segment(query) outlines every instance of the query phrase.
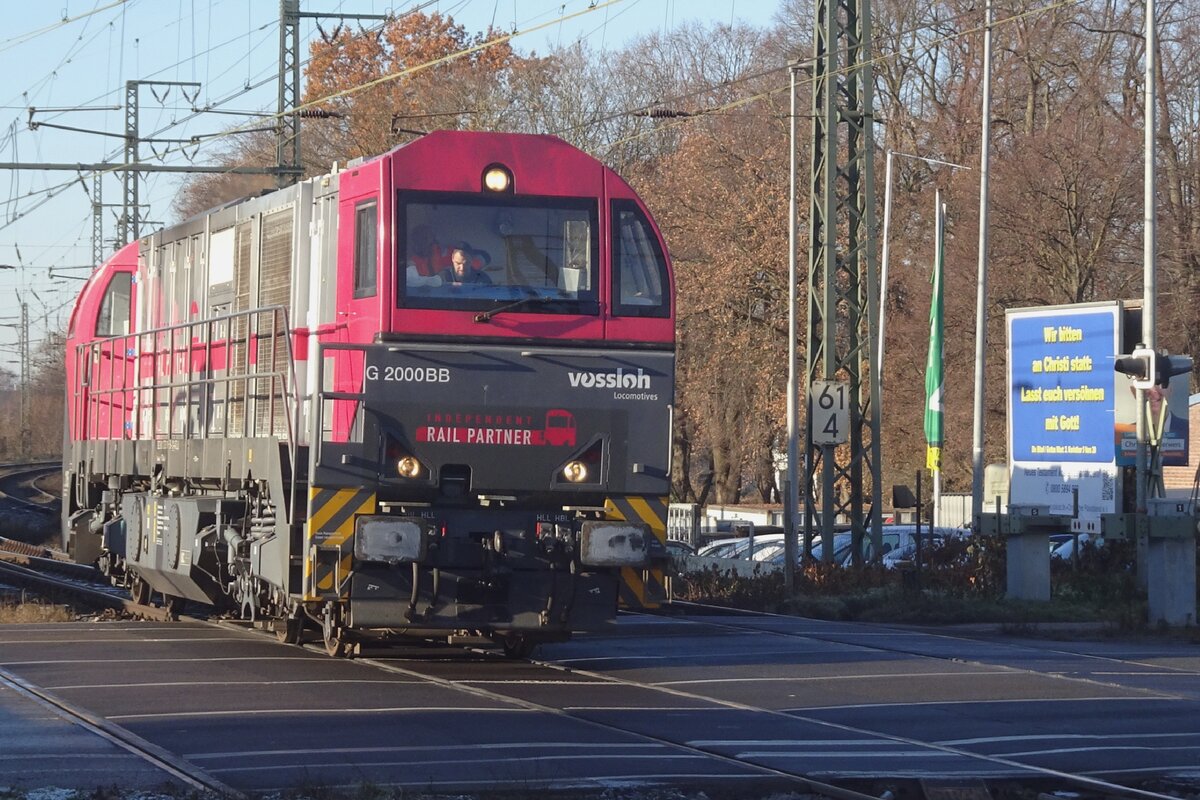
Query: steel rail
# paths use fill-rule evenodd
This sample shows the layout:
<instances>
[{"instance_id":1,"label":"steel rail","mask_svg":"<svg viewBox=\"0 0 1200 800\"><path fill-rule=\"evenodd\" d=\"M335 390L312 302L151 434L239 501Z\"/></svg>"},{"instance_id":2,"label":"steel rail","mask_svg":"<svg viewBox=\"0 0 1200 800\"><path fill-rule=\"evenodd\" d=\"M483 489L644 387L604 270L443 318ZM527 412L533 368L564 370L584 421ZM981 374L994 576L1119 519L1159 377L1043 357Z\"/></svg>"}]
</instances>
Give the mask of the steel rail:
<instances>
[{"instance_id":1,"label":"steel rail","mask_svg":"<svg viewBox=\"0 0 1200 800\"><path fill-rule=\"evenodd\" d=\"M0 684L31 701L43 706L58 716L142 759L194 789L238 800L247 796L183 759L121 727L67 703L53 694L30 683L0 667Z\"/></svg>"},{"instance_id":2,"label":"steel rail","mask_svg":"<svg viewBox=\"0 0 1200 800\"><path fill-rule=\"evenodd\" d=\"M532 711L546 713L609 732L616 732L626 736L631 736L677 750L761 772L764 777L775 777L804 785L811 793L839 800L881 800L878 796L855 791L819 781L805 775L714 752L700 747L612 724L586 718L556 707L474 686L400 667L380 659L359 657L356 662L392 673L416 678L446 688L481 698L514 705ZM528 659L530 663L562 670L551 663ZM309 649L324 653L324 648L318 648L314 645L305 645ZM571 669L572 674L589 674L581 670ZM478 651L494 657L492 652ZM710 698L703 698L715 703L721 703Z\"/></svg>"},{"instance_id":3,"label":"steel rail","mask_svg":"<svg viewBox=\"0 0 1200 800\"><path fill-rule=\"evenodd\" d=\"M167 609L139 604L106 590L78 583L79 577L68 579L51 576L29 566L34 557L5 553L0 555L0 580L52 596L72 596L89 605L112 609L159 621L173 620L173 616ZM52 565L56 570L68 563L49 559L36 559L45 569Z\"/></svg>"},{"instance_id":4,"label":"steel rail","mask_svg":"<svg viewBox=\"0 0 1200 800\"><path fill-rule=\"evenodd\" d=\"M32 555L20 552L10 552L4 548L4 540L0 537L0 560L26 567L41 572L59 573L77 580L82 580L104 585L99 573L93 565L80 564L70 561L51 557Z\"/></svg>"},{"instance_id":5,"label":"steel rail","mask_svg":"<svg viewBox=\"0 0 1200 800\"><path fill-rule=\"evenodd\" d=\"M1072 656L1088 660L1120 665L1152 667L1183 675L1200 675L1200 669L1192 670L1103 655L1062 650L1046 647L1034 647L1028 644L1015 645L1041 652ZM800 633L767 629L750 626L739 626L729 623L692 620L680 620L693 624L727 628L731 630L754 632L787 638L812 639L840 644L842 640L815 633ZM792 615L746 610L693 602L675 600L672 605L694 607L699 609L720 611L732 617L750 617L759 616L771 618L798 619ZM964 642L976 642L976 638L917 627L920 632L931 637ZM942 657L898 647L882 647L878 645L861 645L884 652L920 656L937 659ZM911 626L899 627L882 623L859 622L855 624L880 630L911 630ZM1178 699L1178 695L1146 689L1140 690L1169 699ZM662 617L667 616L650 612L627 611L623 613ZM1009 668L1037 675L1046 674L1017 667ZM955 659L962 663L983 663ZM1090 679L1074 677L1074 680L1086 681Z\"/></svg>"},{"instance_id":6,"label":"steel rail","mask_svg":"<svg viewBox=\"0 0 1200 800\"><path fill-rule=\"evenodd\" d=\"M1098 790L1115 797L1138 798L1142 800L1179 800L1172 795L1139 789L1084 775L1078 775L1009 759L1001 756L993 756L937 743L829 721L813 717L712 698L677 689L639 682L582 669L562 667L553 663L529 659L534 663L641 689L657 691L688 699L706 699L734 709L779 716L845 732L876 737L898 743L1030 772L1030 777L1051 778L1064 781L1091 790ZM696 620L677 620L691 624L735 631L774 635L785 638L815 639L821 641L842 642L809 633L802 634L745 626ZM785 615L687 603L702 608L715 609L747 616L795 618ZM921 656L931 658L937 657L898 648L886 648L875 645L861 645L864 649ZM1140 690L1149 695L1178 698L1178 696L1147 690ZM1012 671L1040 675L1035 671L1011 667ZM651 616L663 616L646 612L626 612ZM981 662L962 661L977 664Z\"/></svg>"},{"instance_id":7,"label":"steel rail","mask_svg":"<svg viewBox=\"0 0 1200 800\"><path fill-rule=\"evenodd\" d=\"M37 502L27 497L22 497L12 491L13 485L28 480L33 484L33 488L37 493L53 498L53 496L36 486L36 480L62 469L58 462L31 462L27 464L7 465L0 465L0 501L12 503L26 509L57 515L59 511L51 502L43 503Z\"/></svg>"},{"instance_id":8,"label":"steel rail","mask_svg":"<svg viewBox=\"0 0 1200 800\"><path fill-rule=\"evenodd\" d=\"M517 706L526 710L546 713L606 731L634 737L677 750L761 772L764 778L780 778L805 785L814 794L840 800L881 800L878 796L864 793L824 783L803 775L710 751L684 743L611 724L585 718L556 707L435 676L404 668L378 658L356 657L353 662L401 675L480 698ZM224 620L204 620L207 625L253 631L281 644L271 632L236 621ZM299 646L316 653L325 654L324 646L305 642ZM493 651L468 647L462 648L492 658L498 657ZM530 663L562 669L533 659L524 659Z\"/></svg>"},{"instance_id":9,"label":"steel rail","mask_svg":"<svg viewBox=\"0 0 1200 800\"><path fill-rule=\"evenodd\" d=\"M718 698L663 686L616 677L605 673L530 658L524 660L532 664L557 671L594 678L600 681L712 704L734 710L779 717L947 754L1018 770L1031 779L1052 779L1104 793L1107 797L1146 800L1179 800L1175 796L1135 788L1084 775L1074 774L922 740ZM765 777L778 777L807 785L813 793L841 800L880 800L875 796L825 783L801 774L718 753L701 747L578 716L559 708L408 669L378 658L358 657L356 662L392 673L414 678L477 697L513 704L524 709L552 714L607 731L619 733L728 763L761 771ZM796 634L752 627L693 620L684 620L695 625L778 635L782 637L820 639L820 635ZM749 616L784 617L781 615L688 603L692 605ZM245 630L242 626L230 621L206 621L215 626L230 625ZM494 658L495 652L469 647L471 651ZM316 644L304 644L303 648L321 653L325 650ZM663 616L644 612L625 612L650 616ZM908 652L883 648L874 648L888 652Z\"/></svg>"},{"instance_id":10,"label":"steel rail","mask_svg":"<svg viewBox=\"0 0 1200 800\"><path fill-rule=\"evenodd\" d=\"M718 698L536 659L526 659L530 663L556 671L594 678L600 681L707 703L735 710L780 717L846 732L868 736L1027 772L1030 777L1051 778L1118 797L1130 797L1145 800L1178 800L1170 795L1138 789L1087 776L1074 774L922 740ZM879 800L876 796L822 782L805 775L708 750L702 747L579 716L560 708L400 667L386 660L368 657L355 659L362 665L413 678L461 693L565 718L599 729L622 734L762 773L763 777L775 777L802 784L814 793L839 800ZM0 577L9 576L51 591L63 591L84 597L98 604L164 620L171 618L164 609L142 606L109 593L40 575L34 570L11 563L8 558L0 558ZM701 620L682 620L698 626L770 634L787 638L822 639L819 634L801 634ZM722 608L741 616L777 617L782 615ZM216 627L232 625L243 631L246 627L227 621L198 620ZM324 653L324 648L305 644L306 649ZM47 559L36 559L59 567L63 563ZM721 608L688 603L699 608ZM168 758L178 760L165 751L160 752ZM26 556L12 556L13 559L31 559ZM490 657L495 653L477 650ZM7 675L0 668L0 680ZM236 794L227 788L219 791ZM891 652L888 648L874 648Z\"/></svg>"}]
</instances>

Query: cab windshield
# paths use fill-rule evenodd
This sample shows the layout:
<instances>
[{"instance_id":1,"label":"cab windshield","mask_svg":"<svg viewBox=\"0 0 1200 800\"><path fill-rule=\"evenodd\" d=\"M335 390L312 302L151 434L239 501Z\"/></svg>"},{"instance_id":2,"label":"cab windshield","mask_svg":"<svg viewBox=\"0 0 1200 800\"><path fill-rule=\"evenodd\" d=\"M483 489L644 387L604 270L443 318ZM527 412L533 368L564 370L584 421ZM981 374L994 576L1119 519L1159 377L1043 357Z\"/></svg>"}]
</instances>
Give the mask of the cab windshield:
<instances>
[{"instance_id":1,"label":"cab windshield","mask_svg":"<svg viewBox=\"0 0 1200 800\"><path fill-rule=\"evenodd\" d=\"M521 300L521 313L599 314L597 287L598 217L596 200L581 198L526 198L401 192L398 204L400 240L397 244L402 267L397 300L399 307L435 309L486 310Z\"/></svg>"}]
</instances>

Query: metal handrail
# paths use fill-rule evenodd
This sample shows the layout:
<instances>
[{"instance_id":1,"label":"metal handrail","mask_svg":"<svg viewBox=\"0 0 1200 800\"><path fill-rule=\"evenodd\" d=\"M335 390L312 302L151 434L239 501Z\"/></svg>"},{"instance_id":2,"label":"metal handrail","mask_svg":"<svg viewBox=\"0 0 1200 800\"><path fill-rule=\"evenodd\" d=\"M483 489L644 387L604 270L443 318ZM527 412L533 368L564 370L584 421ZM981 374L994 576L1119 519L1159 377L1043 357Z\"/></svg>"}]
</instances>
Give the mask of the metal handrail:
<instances>
[{"instance_id":1,"label":"metal handrail","mask_svg":"<svg viewBox=\"0 0 1200 800\"><path fill-rule=\"evenodd\" d=\"M333 351L361 352L365 361L370 344L358 342L331 342L320 344L317 361L317 375L313 395L315 402L312 414L313 430L317 435L310 451L310 470L315 468L321 457L321 450L326 440L326 434L324 409L326 400L342 400L361 404L366 398L366 391L352 392L339 391L335 389L325 390L325 353ZM332 429L327 432L332 434Z\"/></svg>"},{"instance_id":2,"label":"metal handrail","mask_svg":"<svg viewBox=\"0 0 1200 800\"><path fill-rule=\"evenodd\" d=\"M223 434L230 435L232 405L239 401L242 407L242 432L258 433L257 405L262 395L257 382L269 380L266 392L268 435L274 435L277 416L276 401L279 397L291 465L290 491L294 510L297 473L296 457L300 415L292 337L286 307L275 305L88 341L76 345L77 381L74 388L73 418L85 426L80 439L98 439L103 407L108 409L102 437L113 440L113 421L119 408L123 427L125 414L132 416L133 438L159 440L206 438L212 433L213 418L205 416L200 431L193 428L195 406L216 397L224 405ZM270 342L270 369L259 369L262 352L256 352L254 372L249 371L249 352L247 348L245 373L230 374L235 368L232 351L237 347L249 348L251 341ZM213 347L223 347L226 352L225 376L201 373L212 370ZM102 359L109 357L106 388L94 388L94 370L103 368ZM286 364L279 368L275 340L282 336L286 343ZM170 395L160 404L160 391L187 390L182 404ZM246 332L234 339L232 322L246 320ZM159 432L159 405L166 406L166 431ZM150 383L142 383L146 358L152 359ZM149 430L143 430L141 406L149 405ZM164 354L168 360L164 381L158 378L158 366ZM176 431L177 404L186 415L181 431ZM270 333L260 333L256 328L269 315ZM229 387L241 385L243 397L236 402ZM208 389L199 399L192 394L196 386ZM203 355L198 369L192 358L202 349ZM132 382L125 380L132 366ZM177 369L178 358L187 360ZM181 343L179 333L188 334ZM117 362L124 363L119 374Z\"/></svg>"}]
</instances>

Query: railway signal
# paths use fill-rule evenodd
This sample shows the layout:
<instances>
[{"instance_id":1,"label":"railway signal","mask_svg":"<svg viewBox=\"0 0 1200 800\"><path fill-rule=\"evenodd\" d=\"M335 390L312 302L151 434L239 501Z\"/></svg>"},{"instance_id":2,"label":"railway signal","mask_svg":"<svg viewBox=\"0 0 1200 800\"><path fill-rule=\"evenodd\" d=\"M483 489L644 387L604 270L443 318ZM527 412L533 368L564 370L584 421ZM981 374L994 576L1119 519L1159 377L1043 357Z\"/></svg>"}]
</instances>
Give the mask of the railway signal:
<instances>
[{"instance_id":1,"label":"railway signal","mask_svg":"<svg viewBox=\"0 0 1200 800\"><path fill-rule=\"evenodd\" d=\"M1190 373L1193 369L1193 357L1185 355L1172 355L1139 345L1130 355L1118 355L1114 362L1114 371L1131 376L1133 388L1147 390L1155 387L1166 388L1173 377Z\"/></svg>"}]
</instances>

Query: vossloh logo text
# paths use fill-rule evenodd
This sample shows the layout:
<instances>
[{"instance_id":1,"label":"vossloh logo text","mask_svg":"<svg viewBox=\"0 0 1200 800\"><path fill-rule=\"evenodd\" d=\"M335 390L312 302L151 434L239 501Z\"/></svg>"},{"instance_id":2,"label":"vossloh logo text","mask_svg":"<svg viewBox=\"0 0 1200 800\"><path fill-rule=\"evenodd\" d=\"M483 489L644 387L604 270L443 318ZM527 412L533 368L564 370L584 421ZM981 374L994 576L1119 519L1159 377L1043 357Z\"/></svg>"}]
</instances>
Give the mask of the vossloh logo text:
<instances>
[{"instance_id":1,"label":"vossloh logo text","mask_svg":"<svg viewBox=\"0 0 1200 800\"><path fill-rule=\"evenodd\" d=\"M627 372L619 368L611 372L568 372L568 378L571 386L575 388L649 389L651 385L650 378L639 368L636 373Z\"/></svg>"}]
</instances>

